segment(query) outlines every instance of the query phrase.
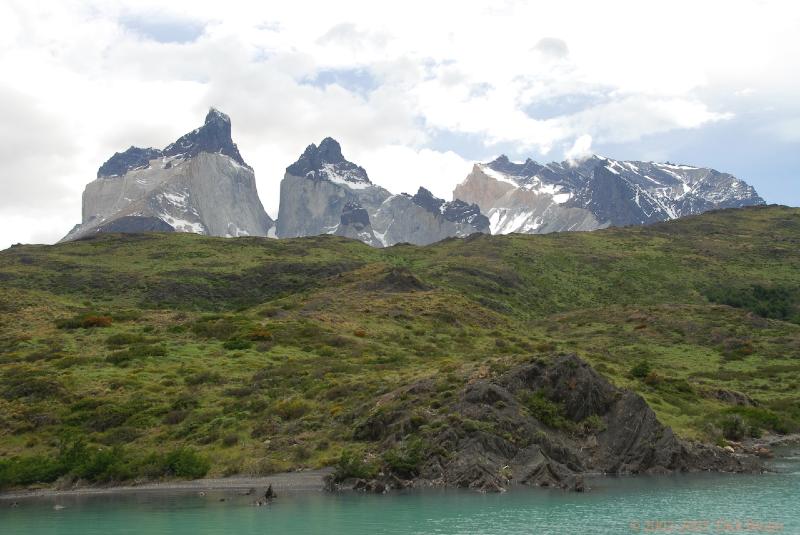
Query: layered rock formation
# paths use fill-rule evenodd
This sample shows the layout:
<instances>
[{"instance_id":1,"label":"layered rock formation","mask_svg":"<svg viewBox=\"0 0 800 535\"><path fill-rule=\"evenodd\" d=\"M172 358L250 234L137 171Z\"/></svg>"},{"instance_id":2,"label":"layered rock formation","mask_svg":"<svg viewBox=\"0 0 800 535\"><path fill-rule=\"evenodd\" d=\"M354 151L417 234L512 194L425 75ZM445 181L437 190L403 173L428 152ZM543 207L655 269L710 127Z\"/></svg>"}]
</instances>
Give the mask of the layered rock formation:
<instances>
[{"instance_id":1,"label":"layered rock formation","mask_svg":"<svg viewBox=\"0 0 800 535\"><path fill-rule=\"evenodd\" d=\"M63 240L77 239L99 232L177 231L229 237L250 235L263 237L273 232L274 223L264 210L257 193L253 170L245 163L231 137L231 124L228 116L212 108L207 114L204 124L163 149L132 147L113 156L99 168L96 179L84 189L82 223L76 226Z\"/></svg>"},{"instance_id":2,"label":"layered rock formation","mask_svg":"<svg viewBox=\"0 0 800 535\"><path fill-rule=\"evenodd\" d=\"M416 441L427 446L417 449L416 466L397 463L398 468L374 481L337 481L335 474L329 483L331 489L352 487L375 490L413 486L445 486L469 488L482 491L500 491L514 484L584 490L583 475L660 473L698 471L759 472L761 463L753 455L735 454L720 447L684 441L660 422L642 397L631 391L615 387L576 355L556 356L551 362L536 360L516 366L499 377L473 380L435 413L426 415L424 431L415 420L419 401L435 394L435 381L423 380L386 395L355 429L355 438L378 443L379 450L396 451Z\"/></svg>"},{"instance_id":3,"label":"layered rock formation","mask_svg":"<svg viewBox=\"0 0 800 535\"><path fill-rule=\"evenodd\" d=\"M490 220L492 234L520 233L543 233L574 230L592 230L609 226L622 226L653 223L715 209L745 206L765 203L752 187L731 175L707 168L661 163L616 160L595 156L576 162L568 161L543 165L529 159L523 163L515 163L503 155L490 163L476 165L464 181L455 188L453 196L477 204Z\"/></svg>"},{"instance_id":4,"label":"layered rock formation","mask_svg":"<svg viewBox=\"0 0 800 535\"><path fill-rule=\"evenodd\" d=\"M393 195L383 188L372 183L364 169L344 158L339 143L327 137L318 145L309 145L297 161L288 167L281 183L280 205L277 226L277 236L282 238L326 234L336 234L355 238L374 246L388 246L398 243L429 244L452 236L465 236L477 232L488 232L489 224L477 206L458 201L446 202L433 196L428 190L422 188L413 196L405 194Z\"/></svg>"}]
</instances>

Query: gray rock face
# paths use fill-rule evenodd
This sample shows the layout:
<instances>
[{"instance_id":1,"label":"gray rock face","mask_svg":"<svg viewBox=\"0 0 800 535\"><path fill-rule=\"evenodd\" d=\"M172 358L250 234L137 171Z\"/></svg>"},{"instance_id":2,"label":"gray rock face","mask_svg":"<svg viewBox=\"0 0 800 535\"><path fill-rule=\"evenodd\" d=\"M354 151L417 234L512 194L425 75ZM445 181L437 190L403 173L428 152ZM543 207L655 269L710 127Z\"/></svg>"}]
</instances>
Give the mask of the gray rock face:
<instances>
[{"instance_id":1,"label":"gray rock face","mask_svg":"<svg viewBox=\"0 0 800 535\"><path fill-rule=\"evenodd\" d=\"M476 164L465 180L454 189L454 196L477 204L488 217L492 234L520 233L543 233L574 230L592 230L609 226L621 226L645 224L672 219L715 209L755 205L764 203L752 187L733 176L712 169L666 163L620 161L594 156L579 162L555 162L543 165L529 159L523 163L515 163L502 156L487 164Z\"/></svg>"},{"instance_id":2,"label":"gray rock face","mask_svg":"<svg viewBox=\"0 0 800 535\"><path fill-rule=\"evenodd\" d=\"M475 232L488 232L488 220L475 208L478 217L466 216L461 221L459 217L450 220L445 217L444 211L453 204L434 197L421 187L419 192L413 197L406 194L393 195L381 205L372 217L373 228L379 240L387 246L399 243L411 243L417 245L426 245L451 237L465 237ZM426 202L420 202L420 197L424 198Z\"/></svg>"},{"instance_id":3,"label":"gray rock face","mask_svg":"<svg viewBox=\"0 0 800 535\"><path fill-rule=\"evenodd\" d=\"M215 236L265 236L273 232L274 223L264 210L257 193L253 171L243 160L231 138L231 126L228 116L212 108L203 126L183 136L163 150L131 148L115 155L100 167L97 179L87 185L83 194L83 221L62 240L76 239L99 232L134 232L171 229L178 232L190 232Z\"/></svg>"},{"instance_id":4,"label":"gray rock face","mask_svg":"<svg viewBox=\"0 0 800 535\"><path fill-rule=\"evenodd\" d=\"M441 409L439 416L429 416L437 424L423 439L431 445L414 474L388 473L385 484L392 487L417 486L453 486L485 491L500 491L515 483L584 491L582 476L589 474L615 474L662 473L696 471L759 472L762 464L753 456L732 454L719 447L682 440L661 423L642 397L633 392L615 387L576 355L561 355L549 362L538 360L516 366L501 376L468 383L453 400ZM429 398L435 390L435 382L429 379L415 383L382 397L379 404L355 429L357 439L378 442L380 448L394 448L418 431L412 420L419 398Z\"/></svg>"},{"instance_id":5,"label":"gray rock face","mask_svg":"<svg viewBox=\"0 0 800 535\"><path fill-rule=\"evenodd\" d=\"M487 232L490 225L477 206L458 201L448 202L437 198L422 187L414 197L405 194L395 195L372 183L364 169L344 158L339 143L327 137L319 146L309 145L297 161L288 167L281 185L280 205L277 226L277 236L282 238L326 234L336 234L356 238L374 246L388 246L403 242L424 245L454 236L466 236L474 232ZM356 222L354 207L359 210Z\"/></svg>"}]
</instances>

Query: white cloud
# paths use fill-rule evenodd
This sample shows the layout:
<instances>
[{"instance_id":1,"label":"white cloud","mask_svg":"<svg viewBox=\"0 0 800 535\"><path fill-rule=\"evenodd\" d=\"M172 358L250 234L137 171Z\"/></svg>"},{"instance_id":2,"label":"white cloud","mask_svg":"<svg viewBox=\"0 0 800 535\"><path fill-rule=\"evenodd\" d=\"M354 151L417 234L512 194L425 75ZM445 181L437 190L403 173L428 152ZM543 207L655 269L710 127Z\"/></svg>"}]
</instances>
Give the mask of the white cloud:
<instances>
[{"instance_id":1,"label":"white cloud","mask_svg":"<svg viewBox=\"0 0 800 535\"><path fill-rule=\"evenodd\" d=\"M566 160L572 162L579 161L591 155L592 137L586 133L577 138L571 147L564 154Z\"/></svg>"},{"instance_id":2,"label":"white cloud","mask_svg":"<svg viewBox=\"0 0 800 535\"><path fill-rule=\"evenodd\" d=\"M450 201L454 187L466 177L471 168L471 162L451 151L441 152L428 149L417 149L400 145L387 145L376 149L353 153L353 157L366 169L371 180L395 193L407 193L414 194L421 185L439 197Z\"/></svg>"},{"instance_id":3,"label":"white cloud","mask_svg":"<svg viewBox=\"0 0 800 535\"><path fill-rule=\"evenodd\" d=\"M374 181L394 191L411 190L422 184L443 197L470 171L470 159L485 155L496 144L547 154L557 147L578 150L587 138L597 145L628 142L672 130L697 129L729 119L736 113L764 113L765 134L782 143L796 142L799 80L792 67L800 56L800 4L774 1L693 2L573 1L546 4L522 2L486 3L412 1L392 4L354 1L273 3L145 0L32 2L13 0L0 3L0 157L0 247L30 239L56 239L80 218L80 192L106 158L130 145L162 146L200 124L208 105L216 105L232 116L235 139L245 159L255 167L261 197L270 214L276 215L278 185L284 170L308 144L331 134L341 142L346 156L366 167ZM306 82L322 70L357 69L370 75L375 85L360 91L335 84L319 87ZM452 152L433 151L428 145L435 130L482 140L488 148L479 155L466 146L454 146ZM529 115L531 105L575 95L592 96L545 119Z\"/></svg>"}]
</instances>

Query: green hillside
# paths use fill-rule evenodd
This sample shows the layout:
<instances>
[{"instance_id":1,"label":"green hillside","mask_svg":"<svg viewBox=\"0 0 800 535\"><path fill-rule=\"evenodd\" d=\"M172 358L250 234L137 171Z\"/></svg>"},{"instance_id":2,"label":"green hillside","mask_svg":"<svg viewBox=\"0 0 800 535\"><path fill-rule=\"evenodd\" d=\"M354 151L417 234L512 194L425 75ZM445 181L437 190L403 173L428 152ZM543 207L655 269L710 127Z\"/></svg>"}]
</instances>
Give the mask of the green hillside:
<instances>
[{"instance_id":1,"label":"green hillside","mask_svg":"<svg viewBox=\"0 0 800 535\"><path fill-rule=\"evenodd\" d=\"M399 452L378 452L376 444L356 440L353 431L366 415L391 403L386 394L424 377L435 380L435 394L421 394L408 436L424 439L428 425L442 425L437 409L468 381L499 373L529 358L575 351L614 383L641 392L662 420L685 437L717 442L737 435L796 431L800 426L800 209L772 206L722 211L653 226L548 235L473 236L424 247L401 245L381 250L335 236L281 240L254 238L224 239L185 234L109 235L51 246L15 246L0 254L0 484L19 485L76 477L92 481L246 473L266 474L291 468L334 465L351 451L375 453L376 462L398 462Z\"/></svg>"}]
</instances>

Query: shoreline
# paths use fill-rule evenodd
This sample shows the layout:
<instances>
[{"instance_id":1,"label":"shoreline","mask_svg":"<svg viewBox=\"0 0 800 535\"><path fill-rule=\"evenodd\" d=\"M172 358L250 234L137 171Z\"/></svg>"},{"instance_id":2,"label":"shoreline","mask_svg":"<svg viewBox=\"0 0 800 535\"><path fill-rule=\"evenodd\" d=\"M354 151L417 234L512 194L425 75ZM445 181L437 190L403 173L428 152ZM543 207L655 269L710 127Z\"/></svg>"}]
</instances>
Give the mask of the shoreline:
<instances>
[{"instance_id":1,"label":"shoreline","mask_svg":"<svg viewBox=\"0 0 800 535\"><path fill-rule=\"evenodd\" d=\"M62 490L47 488L0 492L0 501L42 497L106 495L146 492L239 491L255 489L257 494L271 485L276 493L295 492L322 492L324 488L324 477L334 471L328 467L324 469L280 473L268 476L249 477L245 476L237 476L191 480L144 483L140 485L125 485L101 487L97 486L78 487Z\"/></svg>"},{"instance_id":2,"label":"shoreline","mask_svg":"<svg viewBox=\"0 0 800 535\"><path fill-rule=\"evenodd\" d=\"M186 492L225 491L245 491L254 488L257 494L271 485L277 494L289 492L325 492L324 478L333 472L333 468L328 468L279 473L267 476L236 476L190 480L179 480L122 485L100 486L81 486L68 489L41 488L33 489L19 489L0 492L0 501L45 497L107 495L149 492ZM759 445L771 448L789 447L800 444L800 433L784 435L769 435L756 439L745 439L741 444L749 449ZM591 477L603 477L601 473L584 475Z\"/></svg>"}]
</instances>

